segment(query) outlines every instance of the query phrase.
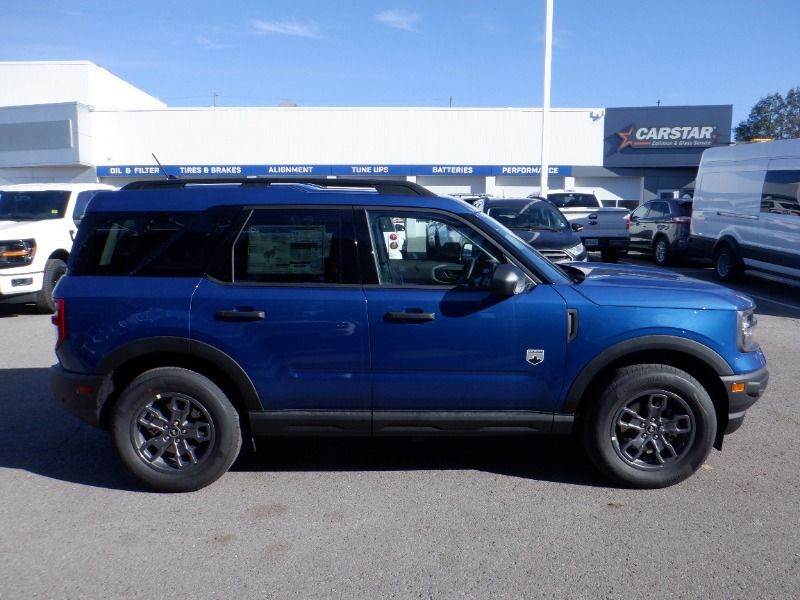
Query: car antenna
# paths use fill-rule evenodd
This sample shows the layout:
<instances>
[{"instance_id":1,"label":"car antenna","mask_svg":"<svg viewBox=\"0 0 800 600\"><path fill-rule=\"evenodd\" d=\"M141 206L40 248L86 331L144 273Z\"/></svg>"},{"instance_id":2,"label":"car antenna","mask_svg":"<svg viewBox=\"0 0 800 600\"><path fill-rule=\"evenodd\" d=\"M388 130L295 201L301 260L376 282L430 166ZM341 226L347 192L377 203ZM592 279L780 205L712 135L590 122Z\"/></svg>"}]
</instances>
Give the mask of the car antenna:
<instances>
[{"instance_id":1,"label":"car antenna","mask_svg":"<svg viewBox=\"0 0 800 600\"><path fill-rule=\"evenodd\" d=\"M151 154L155 160L161 170L165 176L167 180L171 180L178 179L176 176L168 174L154 153L151 153Z\"/></svg>"}]
</instances>

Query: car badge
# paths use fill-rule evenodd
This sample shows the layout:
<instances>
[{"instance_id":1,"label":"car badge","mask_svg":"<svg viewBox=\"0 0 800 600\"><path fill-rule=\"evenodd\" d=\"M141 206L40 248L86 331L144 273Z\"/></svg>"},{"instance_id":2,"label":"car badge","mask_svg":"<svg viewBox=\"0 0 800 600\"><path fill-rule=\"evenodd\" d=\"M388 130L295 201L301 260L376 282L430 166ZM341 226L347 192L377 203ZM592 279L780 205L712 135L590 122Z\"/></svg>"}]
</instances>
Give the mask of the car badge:
<instances>
[{"instance_id":1,"label":"car badge","mask_svg":"<svg viewBox=\"0 0 800 600\"><path fill-rule=\"evenodd\" d=\"M526 361L531 364L535 366L541 364L544 360L544 349L527 349L526 352Z\"/></svg>"}]
</instances>

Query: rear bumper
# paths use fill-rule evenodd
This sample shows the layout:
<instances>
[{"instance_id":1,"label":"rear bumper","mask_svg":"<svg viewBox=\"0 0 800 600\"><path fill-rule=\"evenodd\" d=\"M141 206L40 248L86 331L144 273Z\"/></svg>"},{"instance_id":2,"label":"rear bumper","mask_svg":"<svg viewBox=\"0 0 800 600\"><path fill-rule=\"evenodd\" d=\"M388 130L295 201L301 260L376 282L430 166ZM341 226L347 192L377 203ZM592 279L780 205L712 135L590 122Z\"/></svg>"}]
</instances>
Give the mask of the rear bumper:
<instances>
[{"instance_id":1,"label":"rear bumper","mask_svg":"<svg viewBox=\"0 0 800 600\"><path fill-rule=\"evenodd\" d=\"M96 376L66 371L59 365L53 365L49 371L49 377L52 395L66 410L92 426L100 427L100 400L106 397L105 390L109 380L104 376Z\"/></svg>"},{"instance_id":2,"label":"rear bumper","mask_svg":"<svg viewBox=\"0 0 800 600\"><path fill-rule=\"evenodd\" d=\"M617 238L611 237L604 237L594 238L589 234L585 237L581 236L583 243L587 250L591 251L606 250L618 250L623 251L629 249L630 241L628 237L621 237Z\"/></svg>"},{"instance_id":3,"label":"rear bumper","mask_svg":"<svg viewBox=\"0 0 800 600\"><path fill-rule=\"evenodd\" d=\"M746 412L763 394L767 387L769 376L768 368L764 367L756 371L739 375L724 376L720 378L725 386L728 397L728 422L724 434L733 433L742 425ZM743 391L732 392L734 384L742 384L738 387L743 387Z\"/></svg>"}]
</instances>

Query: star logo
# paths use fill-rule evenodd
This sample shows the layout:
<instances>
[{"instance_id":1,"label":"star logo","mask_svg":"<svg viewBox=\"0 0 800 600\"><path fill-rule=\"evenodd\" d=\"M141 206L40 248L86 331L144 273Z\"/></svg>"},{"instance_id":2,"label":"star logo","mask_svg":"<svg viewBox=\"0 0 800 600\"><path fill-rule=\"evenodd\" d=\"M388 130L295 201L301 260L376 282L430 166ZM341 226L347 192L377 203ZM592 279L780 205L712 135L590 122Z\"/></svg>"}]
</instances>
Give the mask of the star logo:
<instances>
[{"instance_id":1,"label":"star logo","mask_svg":"<svg viewBox=\"0 0 800 600\"><path fill-rule=\"evenodd\" d=\"M625 148L629 146L634 147L634 142L629 138L633 135L634 127L633 125L626 131L620 131L616 134L621 138L621 142L617 150L618 153Z\"/></svg>"}]
</instances>

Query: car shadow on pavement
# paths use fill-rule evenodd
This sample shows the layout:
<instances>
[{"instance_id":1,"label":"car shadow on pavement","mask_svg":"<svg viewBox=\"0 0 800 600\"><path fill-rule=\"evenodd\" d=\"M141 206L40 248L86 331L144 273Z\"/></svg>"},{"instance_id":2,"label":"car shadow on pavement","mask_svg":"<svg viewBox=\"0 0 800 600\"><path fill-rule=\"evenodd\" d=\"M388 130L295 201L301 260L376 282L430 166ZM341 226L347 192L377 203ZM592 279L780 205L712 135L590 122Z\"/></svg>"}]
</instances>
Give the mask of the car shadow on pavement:
<instances>
[{"instance_id":1,"label":"car shadow on pavement","mask_svg":"<svg viewBox=\"0 0 800 600\"><path fill-rule=\"evenodd\" d=\"M38 314L35 305L19 304L0 304L0 319L17 317L21 315L29 315Z\"/></svg>"},{"instance_id":2,"label":"car shadow on pavement","mask_svg":"<svg viewBox=\"0 0 800 600\"><path fill-rule=\"evenodd\" d=\"M97 487L126 490L140 490L135 481L125 472L114 451L107 433L83 423L60 407L50 394L47 368L27 369L0 369L0 411L7 425L0 437L0 469L17 469L52 479Z\"/></svg>"},{"instance_id":3,"label":"car shadow on pavement","mask_svg":"<svg viewBox=\"0 0 800 600\"><path fill-rule=\"evenodd\" d=\"M444 438L309 438L256 439L256 451L243 452L233 467L233 471L262 472L402 471L437 470L474 470L522 478L587 486L607 487L609 483L601 478L591 466L577 442L570 438L532 438L528 437Z\"/></svg>"},{"instance_id":4,"label":"car shadow on pavement","mask_svg":"<svg viewBox=\"0 0 800 600\"><path fill-rule=\"evenodd\" d=\"M573 439L505 438L308 438L258 439L256 451L244 449L231 470L241 472L354 471L477 470L516 477L592 486L607 486L590 465ZM44 477L89 486L130 491L147 491L128 475L117 458L108 433L85 424L59 406L49 391L48 370L44 368L27 369L0 369L0 410L9 426L0 438L0 468L21 470Z\"/></svg>"}]
</instances>

